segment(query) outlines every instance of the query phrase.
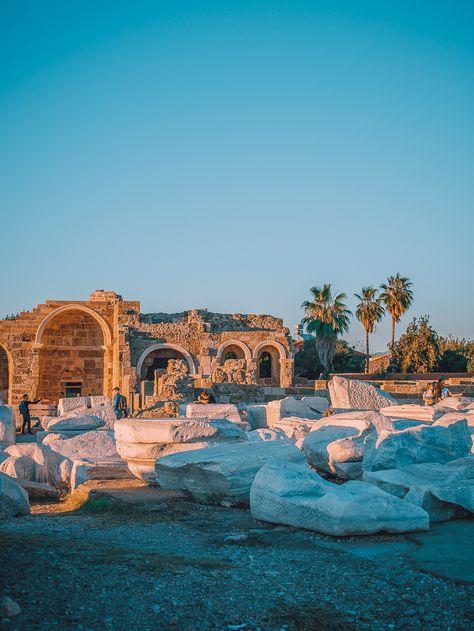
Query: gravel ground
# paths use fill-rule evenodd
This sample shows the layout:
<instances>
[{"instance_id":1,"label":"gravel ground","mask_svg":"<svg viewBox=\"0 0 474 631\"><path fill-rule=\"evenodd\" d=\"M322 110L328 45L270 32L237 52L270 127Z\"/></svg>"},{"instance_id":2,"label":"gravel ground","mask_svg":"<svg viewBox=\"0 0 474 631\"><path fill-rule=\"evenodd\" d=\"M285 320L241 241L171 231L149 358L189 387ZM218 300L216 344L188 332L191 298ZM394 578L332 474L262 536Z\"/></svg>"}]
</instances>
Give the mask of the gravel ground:
<instances>
[{"instance_id":1,"label":"gravel ground","mask_svg":"<svg viewBox=\"0 0 474 631\"><path fill-rule=\"evenodd\" d=\"M33 516L6 521L0 525L0 594L10 595L23 610L18 617L0 620L0 628L24 630L78 629L105 630L220 630L237 631L382 629L393 630L464 630L474 627L474 585L458 583L414 569L405 553L417 546L416 538L387 536L338 540L294 529L264 525L251 518L250 511L198 505L184 499L166 498L153 504L127 503L104 496L93 496L81 507L66 504L35 506Z\"/></svg>"}]
</instances>

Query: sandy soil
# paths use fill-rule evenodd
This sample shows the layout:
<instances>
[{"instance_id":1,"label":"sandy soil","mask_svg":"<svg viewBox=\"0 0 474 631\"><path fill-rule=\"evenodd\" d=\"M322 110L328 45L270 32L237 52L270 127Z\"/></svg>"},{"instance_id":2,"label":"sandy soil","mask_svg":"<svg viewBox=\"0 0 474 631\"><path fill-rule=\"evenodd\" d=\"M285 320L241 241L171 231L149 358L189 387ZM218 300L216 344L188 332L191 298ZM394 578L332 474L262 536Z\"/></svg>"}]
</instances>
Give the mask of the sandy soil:
<instances>
[{"instance_id":1,"label":"sandy soil","mask_svg":"<svg viewBox=\"0 0 474 631\"><path fill-rule=\"evenodd\" d=\"M474 522L450 522L446 535L442 525L431 534L407 537L384 536L335 540L318 534L256 523L249 511L199 505L175 495L136 488L98 492L59 504L35 506L31 517L8 520L0 525L1 594L7 594L22 607L19 617L1 620L0 628L21 630L82 629L101 630L156 629L249 631L379 629L415 629L464 630L474 627L474 585L469 582L469 568L474 565L472 540ZM449 538L457 539L457 552L451 552L443 546ZM433 557L444 556L434 564Z\"/></svg>"}]
</instances>

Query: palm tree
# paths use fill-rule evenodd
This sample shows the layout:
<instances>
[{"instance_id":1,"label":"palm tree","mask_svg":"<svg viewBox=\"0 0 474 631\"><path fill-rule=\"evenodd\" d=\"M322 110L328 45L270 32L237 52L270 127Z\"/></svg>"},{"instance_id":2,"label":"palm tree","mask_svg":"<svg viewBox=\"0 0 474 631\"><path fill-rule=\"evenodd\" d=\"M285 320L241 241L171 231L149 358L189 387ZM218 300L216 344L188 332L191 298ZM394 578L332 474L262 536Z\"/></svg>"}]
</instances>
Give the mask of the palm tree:
<instances>
[{"instance_id":1,"label":"palm tree","mask_svg":"<svg viewBox=\"0 0 474 631\"><path fill-rule=\"evenodd\" d=\"M399 322L401 317L408 309L412 303L413 299L412 283L409 278L400 276L398 272L395 277L391 276L387 279L387 284L381 284L380 289L383 290L380 296L381 301L385 304L385 308L391 316L392 320L392 336L391 347L393 352L395 341L395 324Z\"/></svg>"},{"instance_id":2,"label":"palm tree","mask_svg":"<svg viewBox=\"0 0 474 631\"><path fill-rule=\"evenodd\" d=\"M385 314L385 310L381 304L380 297L377 297L378 289L369 286L362 288L361 294L355 294L355 297L360 301L357 306L355 314L357 319L361 322L365 330L366 338L366 372L369 373L369 334L373 333L376 325L382 319Z\"/></svg>"},{"instance_id":3,"label":"palm tree","mask_svg":"<svg viewBox=\"0 0 474 631\"><path fill-rule=\"evenodd\" d=\"M336 351L337 336L348 331L351 312L347 308L344 302L347 294L341 293L333 297L330 284L325 284L321 287L311 287L312 301L303 301L302 306L305 311L305 316L302 321L309 333L314 333L317 351L323 367L323 372L325 377L329 376Z\"/></svg>"}]
</instances>

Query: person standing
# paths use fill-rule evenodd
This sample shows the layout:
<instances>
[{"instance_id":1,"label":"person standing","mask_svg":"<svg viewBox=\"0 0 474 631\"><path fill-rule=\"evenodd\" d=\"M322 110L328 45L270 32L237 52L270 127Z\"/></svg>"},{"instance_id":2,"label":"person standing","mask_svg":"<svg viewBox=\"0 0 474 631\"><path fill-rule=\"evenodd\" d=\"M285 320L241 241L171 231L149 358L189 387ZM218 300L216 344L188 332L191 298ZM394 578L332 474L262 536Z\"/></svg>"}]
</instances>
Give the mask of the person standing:
<instances>
[{"instance_id":1,"label":"person standing","mask_svg":"<svg viewBox=\"0 0 474 631\"><path fill-rule=\"evenodd\" d=\"M113 408L118 420L125 417L127 412L127 401L125 396L120 393L120 389L116 386L113 390L114 394L113 401Z\"/></svg>"},{"instance_id":2,"label":"person standing","mask_svg":"<svg viewBox=\"0 0 474 631\"><path fill-rule=\"evenodd\" d=\"M23 422L21 432L21 434L25 434L25 427L29 428L28 429L27 433L32 435L31 426L31 418L30 414L29 405L34 405L40 402L40 399L33 401L28 401L28 395L24 394L21 402L19 406L19 411L23 418Z\"/></svg>"},{"instance_id":3,"label":"person standing","mask_svg":"<svg viewBox=\"0 0 474 631\"><path fill-rule=\"evenodd\" d=\"M434 384L429 383L426 388L422 395L425 407L426 406L432 406L436 403L435 399Z\"/></svg>"}]
</instances>

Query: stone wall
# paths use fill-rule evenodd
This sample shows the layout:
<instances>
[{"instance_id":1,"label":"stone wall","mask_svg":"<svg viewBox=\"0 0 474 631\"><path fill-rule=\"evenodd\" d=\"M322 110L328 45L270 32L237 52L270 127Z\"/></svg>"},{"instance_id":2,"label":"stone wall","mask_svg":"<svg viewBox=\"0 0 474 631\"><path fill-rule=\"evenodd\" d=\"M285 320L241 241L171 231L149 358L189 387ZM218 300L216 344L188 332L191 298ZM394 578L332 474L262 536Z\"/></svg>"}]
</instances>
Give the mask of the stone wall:
<instances>
[{"instance_id":1,"label":"stone wall","mask_svg":"<svg viewBox=\"0 0 474 631\"><path fill-rule=\"evenodd\" d=\"M124 300L114 292L98 290L91 295L88 301L47 301L30 311L19 314L15 320L0 320L0 370L0 388L8 389L8 402L17 403L25 392L31 398L39 398L53 402L57 399L66 382L81 382L83 394L110 394L114 386L120 386L126 395L140 391L140 383L158 355L186 360L191 375L196 379L208 379L216 364L225 362L225 349L234 350L240 359L244 359L246 368L259 383L258 371L262 353L267 352L271 355L272 375L264 380L266 385L289 387L292 377L293 353L288 330L283 325L282 320L269 315L245 314L217 314L203 309L171 314L140 314L140 302Z\"/></svg>"}]
</instances>

